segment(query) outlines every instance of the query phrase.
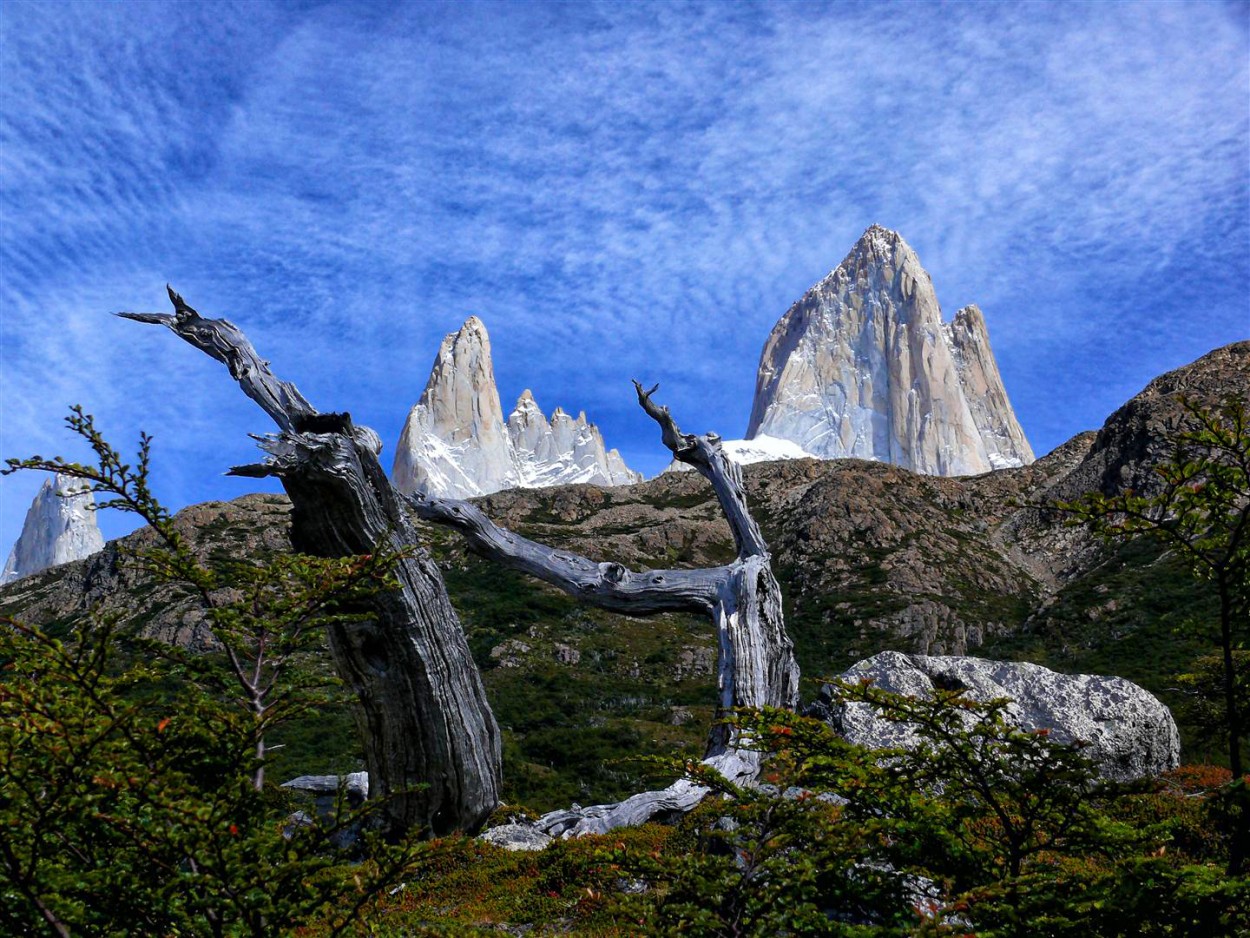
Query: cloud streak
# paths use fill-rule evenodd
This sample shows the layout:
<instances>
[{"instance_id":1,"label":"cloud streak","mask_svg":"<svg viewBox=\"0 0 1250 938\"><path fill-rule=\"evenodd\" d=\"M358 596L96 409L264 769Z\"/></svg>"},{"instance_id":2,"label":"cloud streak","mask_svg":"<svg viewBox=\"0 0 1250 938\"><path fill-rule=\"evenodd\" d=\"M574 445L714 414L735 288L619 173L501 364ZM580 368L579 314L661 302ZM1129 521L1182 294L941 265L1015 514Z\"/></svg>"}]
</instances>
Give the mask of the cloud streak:
<instances>
[{"instance_id":1,"label":"cloud streak","mask_svg":"<svg viewBox=\"0 0 1250 938\"><path fill-rule=\"evenodd\" d=\"M212 474L251 457L245 432L266 429L261 417L213 365L168 338L103 316L110 309L160 306L167 279L208 315L228 315L319 406L350 409L392 445L443 334L476 312L488 323L505 398L531 386L545 408L586 409L631 462L655 472L663 454L629 397L629 377L658 380L686 426L737 435L744 429L759 350L773 322L876 221L902 231L930 271L948 312L971 301L985 308L1008 390L1039 452L1100 421L1155 374L1250 333L1243 290L1249 271L1247 8L1212 4L845 4L68 5L11 3L0 21L3 314L3 455L61 448L55 428L67 402L82 401L125 438L145 427L156 434L169 500L180 503L242 491ZM6 479L0 540L12 541L35 483Z\"/></svg>"}]
</instances>

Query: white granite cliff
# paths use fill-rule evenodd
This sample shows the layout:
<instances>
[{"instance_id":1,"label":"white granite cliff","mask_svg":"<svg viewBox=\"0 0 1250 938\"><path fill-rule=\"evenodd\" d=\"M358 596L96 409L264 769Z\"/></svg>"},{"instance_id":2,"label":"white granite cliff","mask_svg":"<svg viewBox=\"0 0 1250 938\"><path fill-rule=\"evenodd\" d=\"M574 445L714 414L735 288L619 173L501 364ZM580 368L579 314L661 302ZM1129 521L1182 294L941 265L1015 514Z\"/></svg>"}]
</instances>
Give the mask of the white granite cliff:
<instances>
[{"instance_id":1,"label":"white granite cliff","mask_svg":"<svg viewBox=\"0 0 1250 938\"><path fill-rule=\"evenodd\" d=\"M976 305L970 305L958 310L953 321L942 326L953 353L963 392L993 468L1018 466L1034 462L1034 455L1007 397L989 341L984 315Z\"/></svg>"},{"instance_id":2,"label":"white granite cliff","mask_svg":"<svg viewBox=\"0 0 1250 938\"><path fill-rule=\"evenodd\" d=\"M575 419L558 407L548 421L529 390L524 391L505 422L495 381L488 333L478 317L470 317L458 332L445 337L422 396L410 412L400 438L391 476L397 488L406 493L421 491L443 496L466 498L515 487L537 487L575 483L618 485L642 481L642 476L627 467L617 450L607 450L598 428L581 412Z\"/></svg>"},{"instance_id":3,"label":"white granite cliff","mask_svg":"<svg viewBox=\"0 0 1250 938\"><path fill-rule=\"evenodd\" d=\"M87 557L103 548L104 541L96 520L93 497L83 481L60 475L45 480L27 512L22 531L9 556L0 578L1 585L50 567Z\"/></svg>"},{"instance_id":4,"label":"white granite cliff","mask_svg":"<svg viewBox=\"0 0 1250 938\"><path fill-rule=\"evenodd\" d=\"M814 456L825 458L854 457L893 463L921 473L953 476L1030 463L1034 457L1010 406L988 343L983 317L976 307L962 309L953 323L945 326L932 284L914 252L897 233L875 225L866 231L842 263L793 305L772 330L761 356L747 439L767 436L792 441Z\"/></svg>"}]
</instances>

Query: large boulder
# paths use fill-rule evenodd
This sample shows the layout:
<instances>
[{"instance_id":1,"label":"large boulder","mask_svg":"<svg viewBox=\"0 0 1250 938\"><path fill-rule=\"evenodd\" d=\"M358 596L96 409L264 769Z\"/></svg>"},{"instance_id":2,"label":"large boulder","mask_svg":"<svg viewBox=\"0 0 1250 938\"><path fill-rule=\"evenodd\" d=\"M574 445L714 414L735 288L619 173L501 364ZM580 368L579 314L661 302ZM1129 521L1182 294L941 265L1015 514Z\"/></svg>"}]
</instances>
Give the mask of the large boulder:
<instances>
[{"instance_id":1,"label":"large boulder","mask_svg":"<svg viewBox=\"0 0 1250 938\"><path fill-rule=\"evenodd\" d=\"M1024 730L1048 729L1054 739L1064 742L1081 741L1089 745L1086 752L1106 779L1125 781L1159 774L1178 766L1180 745L1177 727L1168 708L1143 688L1119 677L1061 674L1032 663L995 661L963 656L925 656L886 651L853 665L841 677L851 683L871 679L878 688L923 699L931 696L935 687L957 689L975 700L1011 699L1006 717ZM920 737L914 725L884 720L873 706L863 703L848 703L829 711L829 719L849 741L872 748L912 747Z\"/></svg>"}]
</instances>

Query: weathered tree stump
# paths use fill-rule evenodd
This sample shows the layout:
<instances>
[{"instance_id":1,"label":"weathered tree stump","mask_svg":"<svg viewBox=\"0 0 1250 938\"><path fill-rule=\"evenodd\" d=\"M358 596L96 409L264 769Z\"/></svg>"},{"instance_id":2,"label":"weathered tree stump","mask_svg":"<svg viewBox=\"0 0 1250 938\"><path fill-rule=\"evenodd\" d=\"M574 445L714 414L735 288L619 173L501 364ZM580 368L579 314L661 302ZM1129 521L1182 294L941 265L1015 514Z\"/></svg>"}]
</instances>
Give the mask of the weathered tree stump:
<instances>
[{"instance_id":1,"label":"weathered tree stump","mask_svg":"<svg viewBox=\"0 0 1250 938\"><path fill-rule=\"evenodd\" d=\"M639 404L660 425L663 444L710 481L731 528L738 554L733 563L709 569L634 571L549 548L498 527L469 502L423 495L403 496L392 487L377 459L382 443L371 429L354 426L348 414L319 414L291 383L278 380L238 328L225 319L204 319L170 288L175 314L120 313L126 319L163 325L200 350L227 365L238 384L277 424L280 432L257 438L268 457L261 464L232 468L232 475L278 477L293 503L292 542L297 550L331 558L369 552L380 542L400 550L416 544L416 534L402 507L406 503L418 517L454 528L482 555L559 587L586 602L634 615L683 610L708 614L718 635L718 718L737 708L794 707L798 698L798 669L784 625L780 591L761 532L749 513L739 467L722 451L719 436L682 434L669 412L635 381ZM395 572L401 587L373 598L371 621L331 627L328 640L338 673L358 694L371 791L390 799L386 813L396 834L416 827L435 835L477 828L499 801L500 735L441 576L426 551L417 548L402 559ZM642 792L621 803L551 813L539 825L564 836L643 822L659 814L690 810L707 792L697 784L681 780L662 792ZM739 745L733 731L718 719L710 729L705 762L738 783L755 778L760 755Z\"/></svg>"},{"instance_id":2,"label":"weathered tree stump","mask_svg":"<svg viewBox=\"0 0 1250 938\"><path fill-rule=\"evenodd\" d=\"M357 696L371 796L388 799L384 811L392 835L415 829L435 835L478 828L498 803L501 756L500 734L462 630L437 567L424 549L411 549L418 537L377 458L382 444L372 429L354 426L348 414L319 414L293 384L278 380L238 327L224 319L204 319L170 288L175 314L120 313L123 318L166 326L190 344L227 365L238 385L277 423L280 432L257 438L268 455L262 464L231 469L233 475L278 477L292 502L292 542L297 550L316 556L335 557L369 553L379 544L406 551L394 571L401 587L372 598L369 621L329 627L328 641L337 671Z\"/></svg>"}]
</instances>

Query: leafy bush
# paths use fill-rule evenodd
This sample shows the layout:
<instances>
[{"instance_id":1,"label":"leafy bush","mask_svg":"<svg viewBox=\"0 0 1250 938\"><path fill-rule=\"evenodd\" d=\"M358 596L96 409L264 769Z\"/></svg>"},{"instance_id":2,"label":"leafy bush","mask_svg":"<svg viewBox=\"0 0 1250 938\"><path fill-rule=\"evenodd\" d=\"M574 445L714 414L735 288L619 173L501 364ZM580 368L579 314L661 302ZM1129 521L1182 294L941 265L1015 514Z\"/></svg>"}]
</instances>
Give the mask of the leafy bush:
<instances>
[{"instance_id":1,"label":"leafy bush","mask_svg":"<svg viewBox=\"0 0 1250 938\"><path fill-rule=\"evenodd\" d=\"M1005 701L976 702L947 691L923 701L892 694L868 684L840 684L839 701L872 705L882 718L912 724L923 740L915 749L869 751L850 745L823 722L780 711L739 714L736 728L768 753L768 785L756 788L733 785L701 765L687 765L687 775L718 794L693 815L698 848L683 853L615 851L611 861L652 886L648 892L626 900L651 933L709 935L930 935L1035 936L1243 934L1250 925L1250 880L1222 872L1227 853L1211 812L1219 803L1193 774L1127 787L1103 783L1076 746L1058 743L1043 732L1022 732L1004 720Z\"/></svg>"},{"instance_id":2,"label":"leafy bush","mask_svg":"<svg viewBox=\"0 0 1250 938\"><path fill-rule=\"evenodd\" d=\"M196 657L159 644L139 645L147 655L120 657L121 622L86 622L63 640L10 618L0 620L0 918L17 935L39 921L53 934L273 935L313 921L339 930L414 857L413 846L385 847L367 836L361 847L374 861L353 870L349 879L334 870L346 860L331 846L349 826L366 831L382 802L371 802L354 817L341 810L332 819L292 818L289 795L265 786L266 735L324 700L325 671L311 663L325 623L355 619L359 599L389 585L393 555L326 560L296 556L202 561L193 553L148 487L149 440L144 437L133 469L99 436L90 417L75 408L68 422L96 451L97 467L52 460L9 461L9 469L43 468L83 479L113 507L137 513L154 531L160 545L130 559L197 598L222 654Z\"/></svg>"}]
</instances>

